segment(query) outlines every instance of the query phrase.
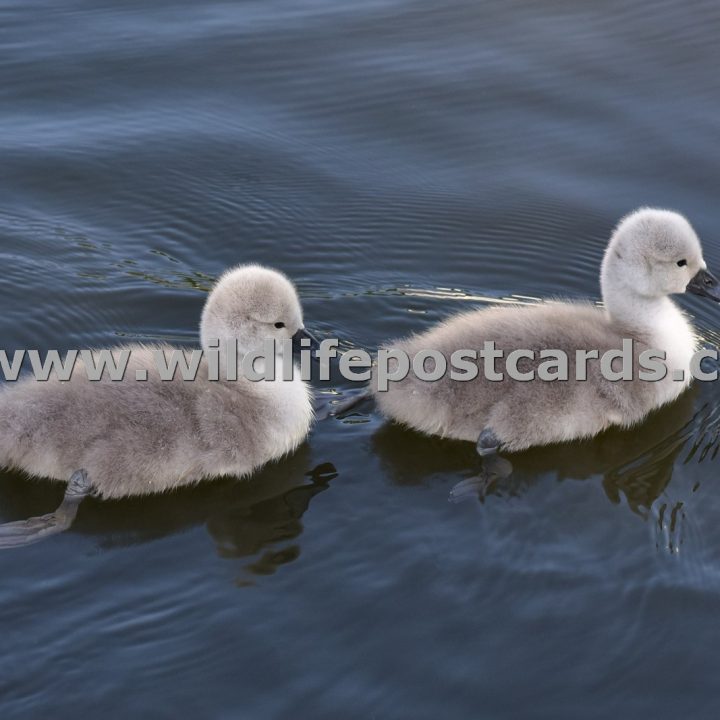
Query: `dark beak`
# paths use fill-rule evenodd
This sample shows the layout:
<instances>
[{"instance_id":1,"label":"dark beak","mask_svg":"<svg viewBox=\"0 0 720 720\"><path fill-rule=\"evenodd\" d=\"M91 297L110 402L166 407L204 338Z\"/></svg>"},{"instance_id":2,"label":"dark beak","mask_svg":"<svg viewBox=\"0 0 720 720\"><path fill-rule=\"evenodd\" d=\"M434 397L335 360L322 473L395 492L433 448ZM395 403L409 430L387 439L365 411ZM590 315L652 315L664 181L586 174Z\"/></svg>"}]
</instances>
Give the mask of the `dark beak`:
<instances>
[{"instance_id":1,"label":"dark beak","mask_svg":"<svg viewBox=\"0 0 720 720\"><path fill-rule=\"evenodd\" d=\"M710 298L717 302L720 302L720 281L712 274L706 270L700 270L691 280L686 287L686 291L691 293Z\"/></svg>"},{"instance_id":2,"label":"dark beak","mask_svg":"<svg viewBox=\"0 0 720 720\"><path fill-rule=\"evenodd\" d=\"M311 350L313 359L316 359L316 353L319 349L320 345L317 339L309 332L304 328L300 328L292 337L292 342L293 356L298 356L302 350ZM303 340L307 341L304 343L300 342Z\"/></svg>"}]
</instances>

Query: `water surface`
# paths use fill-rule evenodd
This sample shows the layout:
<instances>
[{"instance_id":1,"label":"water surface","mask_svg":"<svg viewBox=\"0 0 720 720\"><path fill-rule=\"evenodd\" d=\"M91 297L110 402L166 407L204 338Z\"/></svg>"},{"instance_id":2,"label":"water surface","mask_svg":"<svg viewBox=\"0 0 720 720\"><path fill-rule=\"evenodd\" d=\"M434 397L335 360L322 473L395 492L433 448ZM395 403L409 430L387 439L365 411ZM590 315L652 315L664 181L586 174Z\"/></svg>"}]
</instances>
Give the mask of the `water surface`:
<instances>
[{"instance_id":1,"label":"water surface","mask_svg":"<svg viewBox=\"0 0 720 720\"><path fill-rule=\"evenodd\" d=\"M449 313L513 297L598 297L597 269L607 237L620 215L644 203L686 212L703 239L708 264L719 268L720 7L709 1L583 4L564 2L245 0L238 2L4 1L0 3L0 327L3 348L63 349L159 339L193 344L206 291L219 272L240 261L275 265L296 279L311 329L368 350L392 337L426 328ZM720 407L715 386L705 383L630 433L613 432L587 443L536 450L513 457L515 475L481 502L447 503L451 487L476 471L471 445L428 439L387 424L371 409L320 424L298 452L246 482L222 481L156 499L83 503L74 530L39 545L0 555L0 717L179 718L571 718L717 716L720 518ZM63 489L5 472L0 479L0 521L50 511ZM708 342L716 342L720 310L695 298L680 300Z\"/></svg>"}]
</instances>

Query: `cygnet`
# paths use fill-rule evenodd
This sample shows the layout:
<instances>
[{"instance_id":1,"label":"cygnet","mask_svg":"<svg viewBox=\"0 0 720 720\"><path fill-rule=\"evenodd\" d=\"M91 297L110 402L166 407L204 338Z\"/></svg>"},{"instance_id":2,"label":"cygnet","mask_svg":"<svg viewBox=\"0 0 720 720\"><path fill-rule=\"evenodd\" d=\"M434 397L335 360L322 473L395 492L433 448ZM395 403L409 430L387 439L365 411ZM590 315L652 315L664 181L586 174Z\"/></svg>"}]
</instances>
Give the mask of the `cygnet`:
<instances>
[{"instance_id":1,"label":"cygnet","mask_svg":"<svg viewBox=\"0 0 720 720\"><path fill-rule=\"evenodd\" d=\"M451 379L449 371L436 382L423 381L411 371L405 379L389 383L389 390L379 393L376 368L371 387L380 411L388 417L427 434L475 442L481 456L492 455L499 450L517 451L536 446L593 436L611 426L633 426L654 409L674 400L691 382L691 360L699 344L690 322L669 296L688 291L720 301L719 281L707 271L699 239L686 218L668 210L642 208L623 218L614 231L605 252L601 270L602 308L588 302L548 302L535 305L499 306L459 314L426 331L389 346L404 351L412 358L421 350L438 350L450 365L451 355L458 350L483 351L485 341L493 341L506 360L513 349L534 351L536 360L520 359L518 371L537 371L541 363L540 350L559 350L567 354L569 380L545 381L536 374L530 382L511 379L500 360L497 364L504 377L501 382L487 379L481 359L476 379L465 381ZM631 380L612 381L604 376L599 359L586 361L587 380L576 379L576 351L597 351L600 358L608 350L622 350L624 338L633 342ZM639 355L649 349L665 352L666 377L655 382L639 379ZM425 369L434 369L430 359ZM610 367L617 370L617 359Z\"/></svg>"},{"instance_id":2,"label":"cygnet","mask_svg":"<svg viewBox=\"0 0 720 720\"><path fill-rule=\"evenodd\" d=\"M0 389L0 464L35 476L69 482L64 502L54 514L0 526L0 547L24 545L65 529L73 522L80 500L90 492L105 499L162 492L218 476L246 476L264 464L294 450L306 438L313 416L311 390L295 371L292 380L283 379L283 352L290 338L295 348L316 342L304 329L301 305L294 284L278 271L255 264L235 267L220 277L208 297L201 317L200 338L204 354L194 381L183 380L178 370L171 381L159 379L156 353L161 350L167 359L176 349L168 345L132 345L112 349L115 358L125 349L130 357L123 380L89 381L84 363L78 358L71 380L60 380L54 374L45 382L27 376ZM275 339L275 380L251 381L242 373L242 361L247 353L263 354L268 338ZM217 381L210 372L210 352L217 351L221 373ZM237 345L237 380L232 379L235 357L230 344ZM253 363L256 373L265 371L261 357Z\"/></svg>"}]
</instances>

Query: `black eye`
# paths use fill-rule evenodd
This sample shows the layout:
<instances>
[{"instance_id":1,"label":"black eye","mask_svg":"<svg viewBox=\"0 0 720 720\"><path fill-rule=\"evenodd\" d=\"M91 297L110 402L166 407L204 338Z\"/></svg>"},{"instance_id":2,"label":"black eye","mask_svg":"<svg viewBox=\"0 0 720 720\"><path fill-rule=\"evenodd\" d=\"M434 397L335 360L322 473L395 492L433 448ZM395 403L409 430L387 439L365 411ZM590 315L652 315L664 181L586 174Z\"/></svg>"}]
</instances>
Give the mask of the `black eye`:
<instances>
[{"instance_id":1,"label":"black eye","mask_svg":"<svg viewBox=\"0 0 720 720\"><path fill-rule=\"evenodd\" d=\"M281 322L277 322L273 324L275 328L280 329L285 327L285 323Z\"/></svg>"},{"instance_id":2,"label":"black eye","mask_svg":"<svg viewBox=\"0 0 720 720\"><path fill-rule=\"evenodd\" d=\"M679 267L683 267L687 265L687 261L686 259L683 259L676 262Z\"/></svg>"}]
</instances>

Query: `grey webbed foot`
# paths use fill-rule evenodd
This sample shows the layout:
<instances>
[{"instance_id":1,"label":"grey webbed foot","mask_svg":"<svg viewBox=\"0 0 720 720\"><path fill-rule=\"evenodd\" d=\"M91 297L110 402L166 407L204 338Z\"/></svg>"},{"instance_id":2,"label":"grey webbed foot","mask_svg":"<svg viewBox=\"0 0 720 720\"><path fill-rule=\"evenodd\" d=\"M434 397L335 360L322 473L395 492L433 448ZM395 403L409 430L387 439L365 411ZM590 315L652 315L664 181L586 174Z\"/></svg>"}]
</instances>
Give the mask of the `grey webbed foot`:
<instances>
[{"instance_id":1,"label":"grey webbed foot","mask_svg":"<svg viewBox=\"0 0 720 720\"><path fill-rule=\"evenodd\" d=\"M455 504L472 499L478 499L482 500L486 495L496 480L483 470L477 475L466 479L453 486L448 497L448 501Z\"/></svg>"},{"instance_id":2,"label":"grey webbed foot","mask_svg":"<svg viewBox=\"0 0 720 720\"><path fill-rule=\"evenodd\" d=\"M478 438L476 445L477 452L482 457L488 457L497 453L501 443L492 430L488 428L483 429Z\"/></svg>"},{"instance_id":3,"label":"grey webbed foot","mask_svg":"<svg viewBox=\"0 0 720 720\"><path fill-rule=\"evenodd\" d=\"M508 460L493 453L483 458L481 469L479 473L458 483L452 488L448 498L449 502L456 503L471 499L484 499L490 490L497 482L509 477L512 473L512 465Z\"/></svg>"},{"instance_id":4,"label":"grey webbed foot","mask_svg":"<svg viewBox=\"0 0 720 720\"><path fill-rule=\"evenodd\" d=\"M4 549L29 545L39 541L49 536L62 532L71 526L77 514L79 506L83 499L92 492L92 484L85 470L78 470L71 476L62 502L55 512L25 520L0 524L0 549Z\"/></svg>"},{"instance_id":5,"label":"grey webbed foot","mask_svg":"<svg viewBox=\"0 0 720 720\"><path fill-rule=\"evenodd\" d=\"M336 417L345 413L359 405L363 402L371 397L371 392L366 389L356 392L349 391L346 398L344 395L339 401L335 402L318 398L315 399L315 415L317 420L323 420L329 417Z\"/></svg>"}]
</instances>

